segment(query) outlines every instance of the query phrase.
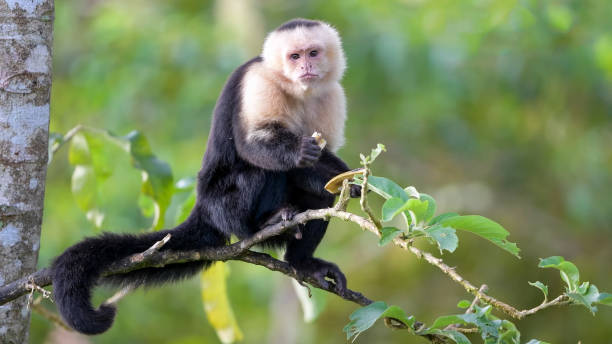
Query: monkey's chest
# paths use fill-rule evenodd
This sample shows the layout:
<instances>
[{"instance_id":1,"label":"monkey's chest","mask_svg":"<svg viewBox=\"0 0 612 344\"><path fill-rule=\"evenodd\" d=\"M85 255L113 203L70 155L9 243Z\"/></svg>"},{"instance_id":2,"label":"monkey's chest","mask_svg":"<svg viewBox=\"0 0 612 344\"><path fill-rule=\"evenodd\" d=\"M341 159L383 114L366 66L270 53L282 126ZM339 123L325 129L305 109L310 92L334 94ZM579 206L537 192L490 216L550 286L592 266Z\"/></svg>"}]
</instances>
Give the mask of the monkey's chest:
<instances>
[{"instance_id":1,"label":"monkey's chest","mask_svg":"<svg viewBox=\"0 0 612 344\"><path fill-rule=\"evenodd\" d=\"M341 131L333 120L337 115L320 104L306 104L296 108L296 115L294 119L297 123L296 127L299 131L299 134L305 136L309 136L318 131L326 141L333 147L337 141L337 134L342 135Z\"/></svg>"}]
</instances>

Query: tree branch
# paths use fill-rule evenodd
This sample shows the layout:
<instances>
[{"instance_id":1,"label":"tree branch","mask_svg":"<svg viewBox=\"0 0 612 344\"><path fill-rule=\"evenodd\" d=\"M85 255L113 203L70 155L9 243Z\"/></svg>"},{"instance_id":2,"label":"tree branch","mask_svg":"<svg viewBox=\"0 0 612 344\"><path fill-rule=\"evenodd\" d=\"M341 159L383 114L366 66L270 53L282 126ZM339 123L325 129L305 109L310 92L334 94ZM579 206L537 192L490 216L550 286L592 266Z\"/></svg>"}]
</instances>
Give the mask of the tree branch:
<instances>
[{"instance_id":1,"label":"tree branch","mask_svg":"<svg viewBox=\"0 0 612 344\"><path fill-rule=\"evenodd\" d=\"M268 226L250 237L230 245L199 250L179 252L170 250L158 251L171 238L170 234L142 253L135 254L118 261L110 266L102 276L125 273L143 268L160 267L172 264L203 260L216 261L238 260L252 264L262 266L270 270L280 272L299 281L300 276L309 285L337 295L346 300L365 306L374 302L358 292L349 289L342 295L337 292L334 284L321 285L313 275L298 276L297 271L287 263L276 259L267 254L250 251L253 246L282 233L289 228L317 219L327 219L333 217L356 224L363 229L371 232L380 237L379 224L367 218L345 211L348 183L343 184L343 195L334 208L308 210L296 215L290 220ZM486 294L485 288L477 288L440 259L413 246L411 239L393 238L394 244L412 253L438 268L476 297L473 304L480 300L516 319L520 319L549 307L571 303L566 296L562 295L550 301L528 310L519 310ZM0 305L52 283L50 269L46 268L4 286L0 287ZM442 343L446 342L447 338L427 335L427 339L433 342ZM465 332L473 332L473 329L460 328ZM368 209L362 200L361 205Z\"/></svg>"},{"instance_id":2,"label":"tree branch","mask_svg":"<svg viewBox=\"0 0 612 344\"><path fill-rule=\"evenodd\" d=\"M251 247L283 232L287 229L314 219L324 219L334 216L363 225L366 220L354 214L329 208L325 209L309 210L296 215L293 219L264 228L252 236L231 245L194 251L179 252L170 250L164 251L158 251L168 238L156 243L153 247L142 253L135 254L125 258L113 264L104 272L102 276L124 273L148 267L161 267L171 264L202 260L224 261L231 260L240 260L265 267L271 270L277 271L294 278L298 277L293 268L286 263L275 259L267 255L249 251ZM51 284L51 271L46 268L4 286L0 287L0 305L4 304L30 292L34 286L44 287ZM306 275L304 280L313 286L336 294L345 299L363 305L373 302L360 293L349 290L346 295L340 295L331 287L325 288L316 282L315 277Z\"/></svg>"}]
</instances>

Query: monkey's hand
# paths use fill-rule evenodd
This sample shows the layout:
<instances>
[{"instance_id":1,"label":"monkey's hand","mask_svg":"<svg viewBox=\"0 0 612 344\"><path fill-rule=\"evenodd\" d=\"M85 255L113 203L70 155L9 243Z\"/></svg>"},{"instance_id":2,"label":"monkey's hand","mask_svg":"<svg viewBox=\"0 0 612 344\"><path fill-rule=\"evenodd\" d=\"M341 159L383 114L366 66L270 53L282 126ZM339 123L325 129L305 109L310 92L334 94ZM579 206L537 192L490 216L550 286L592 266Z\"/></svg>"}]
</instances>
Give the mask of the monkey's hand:
<instances>
[{"instance_id":1,"label":"monkey's hand","mask_svg":"<svg viewBox=\"0 0 612 344\"><path fill-rule=\"evenodd\" d=\"M308 136L304 136L301 140L300 147L296 163L297 167L300 168L311 166L319 159L322 153L317 141L314 137Z\"/></svg>"},{"instance_id":2,"label":"monkey's hand","mask_svg":"<svg viewBox=\"0 0 612 344\"><path fill-rule=\"evenodd\" d=\"M299 279L303 281L306 276L313 276L321 286L329 289L331 286L339 295L344 296L347 289L347 281L345 276L336 264L320 259L312 257L305 258L298 262L288 262L296 269ZM326 279L326 277L332 280Z\"/></svg>"}]
</instances>

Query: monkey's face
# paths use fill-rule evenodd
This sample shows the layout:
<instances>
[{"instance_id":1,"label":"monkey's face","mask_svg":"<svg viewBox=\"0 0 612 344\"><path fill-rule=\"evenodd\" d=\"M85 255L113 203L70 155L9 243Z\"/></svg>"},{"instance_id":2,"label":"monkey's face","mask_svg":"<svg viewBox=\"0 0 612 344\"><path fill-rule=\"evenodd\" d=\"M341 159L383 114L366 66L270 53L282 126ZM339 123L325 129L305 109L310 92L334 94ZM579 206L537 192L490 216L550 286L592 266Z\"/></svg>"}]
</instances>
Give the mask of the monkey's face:
<instances>
[{"instance_id":1,"label":"monkey's face","mask_svg":"<svg viewBox=\"0 0 612 344\"><path fill-rule=\"evenodd\" d=\"M328 25L322 23L321 25L307 28L301 27L285 31L274 31L267 37L262 54L265 64L270 68L282 74L285 79L296 85L300 85L304 90L331 82L339 81L345 68L345 62L340 39L337 32Z\"/></svg>"},{"instance_id":2,"label":"monkey's face","mask_svg":"<svg viewBox=\"0 0 612 344\"><path fill-rule=\"evenodd\" d=\"M329 69L329 64L325 49L321 44L317 44L311 43L304 47L299 47L288 50L284 57L283 67L285 76L296 82L306 85L310 85L320 80L324 79Z\"/></svg>"}]
</instances>

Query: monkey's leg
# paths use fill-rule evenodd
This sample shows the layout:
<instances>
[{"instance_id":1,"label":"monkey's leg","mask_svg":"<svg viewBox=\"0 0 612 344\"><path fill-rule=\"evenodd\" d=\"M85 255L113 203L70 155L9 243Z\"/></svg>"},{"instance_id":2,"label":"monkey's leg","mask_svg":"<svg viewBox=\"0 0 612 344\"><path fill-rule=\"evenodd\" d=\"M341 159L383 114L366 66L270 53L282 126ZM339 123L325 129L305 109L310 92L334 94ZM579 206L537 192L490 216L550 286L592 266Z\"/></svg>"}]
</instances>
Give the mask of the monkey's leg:
<instances>
[{"instance_id":1,"label":"monkey's leg","mask_svg":"<svg viewBox=\"0 0 612 344\"><path fill-rule=\"evenodd\" d=\"M320 220L312 220L305 224L301 232L301 239L293 238L288 240L285 260L296 269L299 275L311 275L315 277L321 285L329 287L331 282L325 278L333 280L336 290L339 294L344 295L346 288L346 278L337 265L318 258L313 257L314 252L321 241L328 225L328 221ZM302 210L325 208L333 204L334 197L330 195L328 196L320 197L310 194L303 193L293 197L292 205L296 206Z\"/></svg>"}]
</instances>

